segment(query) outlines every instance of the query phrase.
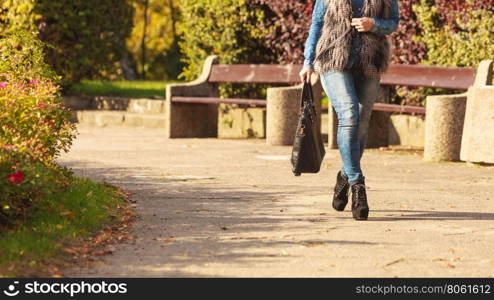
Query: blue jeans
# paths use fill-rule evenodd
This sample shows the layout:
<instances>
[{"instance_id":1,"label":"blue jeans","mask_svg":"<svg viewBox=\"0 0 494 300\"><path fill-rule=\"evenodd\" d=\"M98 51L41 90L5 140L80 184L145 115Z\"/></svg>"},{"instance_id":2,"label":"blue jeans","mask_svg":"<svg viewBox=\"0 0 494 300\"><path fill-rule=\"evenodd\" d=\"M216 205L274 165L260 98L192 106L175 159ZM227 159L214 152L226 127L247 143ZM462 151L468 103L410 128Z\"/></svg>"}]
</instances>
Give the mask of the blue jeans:
<instances>
[{"instance_id":1,"label":"blue jeans","mask_svg":"<svg viewBox=\"0 0 494 300\"><path fill-rule=\"evenodd\" d=\"M330 99L338 118L337 142L343 164L341 172L344 177L348 178L350 185L357 183L362 183L365 178L361 170L360 161L364 151L367 139L368 133L369 122L372 111L373 105L378 95L379 85L379 79L369 78L365 77L362 73L352 69L341 71L333 70L320 74L321 83L326 94Z\"/></svg>"}]
</instances>

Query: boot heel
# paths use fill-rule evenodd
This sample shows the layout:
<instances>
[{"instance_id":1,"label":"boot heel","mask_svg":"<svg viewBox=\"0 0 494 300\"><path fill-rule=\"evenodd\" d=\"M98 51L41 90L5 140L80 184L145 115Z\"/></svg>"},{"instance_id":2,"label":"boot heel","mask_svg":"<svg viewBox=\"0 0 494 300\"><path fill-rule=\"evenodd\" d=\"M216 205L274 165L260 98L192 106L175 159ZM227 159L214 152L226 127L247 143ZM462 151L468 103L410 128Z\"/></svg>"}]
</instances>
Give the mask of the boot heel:
<instances>
[{"instance_id":1,"label":"boot heel","mask_svg":"<svg viewBox=\"0 0 494 300\"><path fill-rule=\"evenodd\" d=\"M352 195L352 215L355 220L367 220L369 213L369 207L367 202L367 198L365 184L364 182L355 184L351 185Z\"/></svg>"},{"instance_id":2,"label":"boot heel","mask_svg":"<svg viewBox=\"0 0 494 300\"><path fill-rule=\"evenodd\" d=\"M368 207L361 207L363 208L358 208L352 211L353 215L353 218L357 220L366 220L368 219L369 209Z\"/></svg>"},{"instance_id":3,"label":"boot heel","mask_svg":"<svg viewBox=\"0 0 494 300\"><path fill-rule=\"evenodd\" d=\"M342 176L341 171L339 171L337 175L336 184L334 188L334 193L333 197L332 206L336 211L344 211L345 208L348 202L349 188L348 180Z\"/></svg>"}]
</instances>

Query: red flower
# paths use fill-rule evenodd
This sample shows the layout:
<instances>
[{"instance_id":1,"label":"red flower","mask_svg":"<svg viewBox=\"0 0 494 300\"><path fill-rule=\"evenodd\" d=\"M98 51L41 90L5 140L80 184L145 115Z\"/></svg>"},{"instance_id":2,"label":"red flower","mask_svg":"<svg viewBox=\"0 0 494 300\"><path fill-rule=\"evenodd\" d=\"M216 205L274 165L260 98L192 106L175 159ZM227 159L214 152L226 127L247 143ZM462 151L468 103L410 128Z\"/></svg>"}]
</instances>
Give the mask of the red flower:
<instances>
[{"instance_id":1,"label":"red flower","mask_svg":"<svg viewBox=\"0 0 494 300\"><path fill-rule=\"evenodd\" d=\"M24 175L22 171L20 170L19 170L14 173L7 175L9 182L13 184L17 183L21 183L24 179Z\"/></svg>"},{"instance_id":2,"label":"red flower","mask_svg":"<svg viewBox=\"0 0 494 300\"><path fill-rule=\"evenodd\" d=\"M39 83L38 80L34 79L30 81L27 83L30 85L35 85Z\"/></svg>"},{"instance_id":3,"label":"red flower","mask_svg":"<svg viewBox=\"0 0 494 300\"><path fill-rule=\"evenodd\" d=\"M7 82L0 82L0 88L5 88L9 85L8 84Z\"/></svg>"},{"instance_id":4,"label":"red flower","mask_svg":"<svg viewBox=\"0 0 494 300\"><path fill-rule=\"evenodd\" d=\"M42 102L38 102L40 103L36 104L36 108L41 109L46 107L46 103Z\"/></svg>"},{"instance_id":5,"label":"red flower","mask_svg":"<svg viewBox=\"0 0 494 300\"><path fill-rule=\"evenodd\" d=\"M0 150L15 150L16 147L14 145L8 144L6 145L0 145Z\"/></svg>"}]
</instances>

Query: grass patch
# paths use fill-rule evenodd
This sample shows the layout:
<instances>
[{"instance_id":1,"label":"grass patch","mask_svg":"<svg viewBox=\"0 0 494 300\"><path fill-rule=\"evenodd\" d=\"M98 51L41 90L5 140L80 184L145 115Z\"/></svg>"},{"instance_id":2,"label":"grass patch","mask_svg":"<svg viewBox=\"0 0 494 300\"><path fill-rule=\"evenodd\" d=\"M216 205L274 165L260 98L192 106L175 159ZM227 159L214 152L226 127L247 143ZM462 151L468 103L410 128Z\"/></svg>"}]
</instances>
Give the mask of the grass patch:
<instances>
[{"instance_id":1,"label":"grass patch","mask_svg":"<svg viewBox=\"0 0 494 300\"><path fill-rule=\"evenodd\" d=\"M46 274L42 267L55 261L60 261L64 253L64 248L69 244L79 242L101 229L106 225L114 222L120 219L120 209L126 200L125 196L116 188L107 184L94 182L86 178L74 177L74 181L67 190L48 196L33 207L28 219L16 229L0 233L0 276L33 276L33 274Z\"/></svg>"},{"instance_id":2,"label":"grass patch","mask_svg":"<svg viewBox=\"0 0 494 300\"><path fill-rule=\"evenodd\" d=\"M68 94L75 95L104 96L117 96L133 98L152 98L161 99L165 98L165 89L167 84L175 82L171 81L103 81L83 80L83 81L73 86L68 92Z\"/></svg>"}]
</instances>

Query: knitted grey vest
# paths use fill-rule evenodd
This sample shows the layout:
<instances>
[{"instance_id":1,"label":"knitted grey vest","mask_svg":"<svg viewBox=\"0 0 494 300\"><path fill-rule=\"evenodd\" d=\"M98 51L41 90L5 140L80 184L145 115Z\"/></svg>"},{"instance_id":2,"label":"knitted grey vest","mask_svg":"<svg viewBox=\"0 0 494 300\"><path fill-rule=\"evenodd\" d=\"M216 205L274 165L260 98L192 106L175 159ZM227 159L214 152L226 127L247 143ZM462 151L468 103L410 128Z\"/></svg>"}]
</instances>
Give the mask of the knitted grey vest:
<instances>
[{"instance_id":1,"label":"knitted grey vest","mask_svg":"<svg viewBox=\"0 0 494 300\"><path fill-rule=\"evenodd\" d=\"M327 8L324 19L324 24L321 35L316 48L316 55L314 63L314 69L316 73L320 74L330 70L343 70L347 64L349 58L350 52L352 33L351 19L353 15L352 0L325 0ZM370 32L359 32L362 42L360 51L359 68L367 77L378 78L387 70L389 64L390 52L390 46L386 36L377 34ZM385 19L390 17L391 9L391 0L364 0L362 17L381 18Z\"/></svg>"}]
</instances>

